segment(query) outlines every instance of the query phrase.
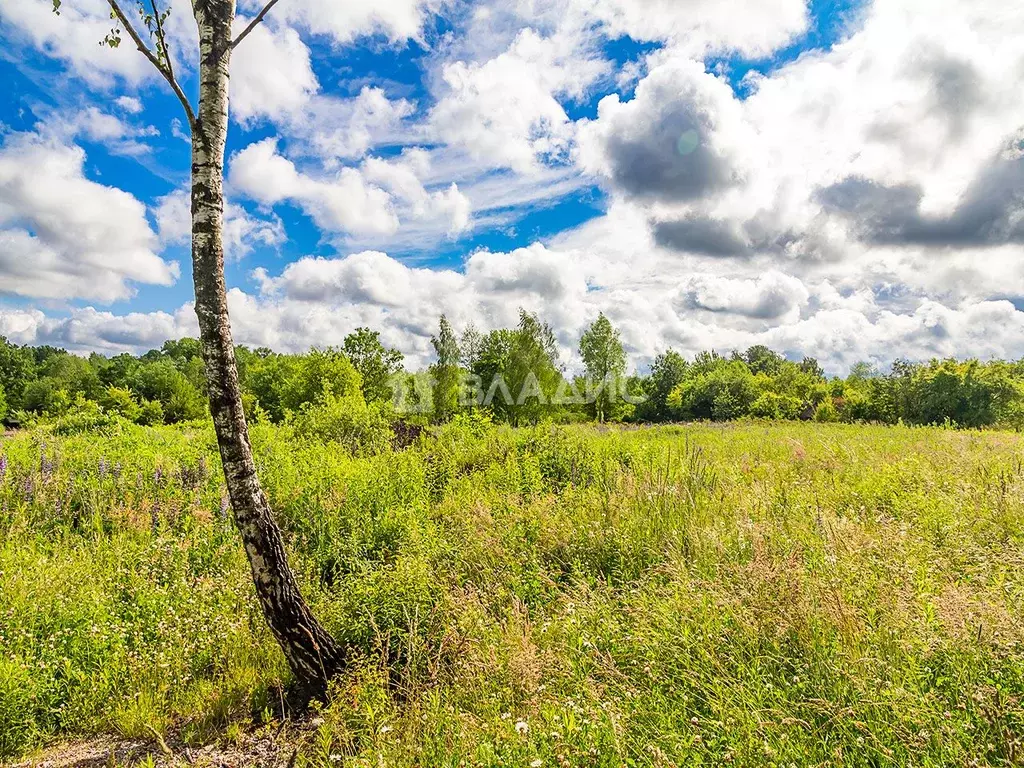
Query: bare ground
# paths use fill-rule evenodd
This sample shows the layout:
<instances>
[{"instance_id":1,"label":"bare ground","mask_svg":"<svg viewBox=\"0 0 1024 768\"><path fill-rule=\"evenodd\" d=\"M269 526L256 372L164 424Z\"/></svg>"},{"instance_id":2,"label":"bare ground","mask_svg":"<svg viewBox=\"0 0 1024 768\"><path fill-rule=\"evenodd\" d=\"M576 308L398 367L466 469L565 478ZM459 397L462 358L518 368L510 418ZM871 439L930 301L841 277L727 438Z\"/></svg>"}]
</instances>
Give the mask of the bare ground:
<instances>
[{"instance_id":1,"label":"bare ground","mask_svg":"<svg viewBox=\"0 0 1024 768\"><path fill-rule=\"evenodd\" d=\"M294 740L264 733L247 735L230 744L213 744L202 747L188 747L173 740L157 742L104 737L54 746L26 760L12 764L8 768L108 768L137 765L150 759L153 765L163 768L194 766L201 768L285 768L293 764L296 751Z\"/></svg>"}]
</instances>

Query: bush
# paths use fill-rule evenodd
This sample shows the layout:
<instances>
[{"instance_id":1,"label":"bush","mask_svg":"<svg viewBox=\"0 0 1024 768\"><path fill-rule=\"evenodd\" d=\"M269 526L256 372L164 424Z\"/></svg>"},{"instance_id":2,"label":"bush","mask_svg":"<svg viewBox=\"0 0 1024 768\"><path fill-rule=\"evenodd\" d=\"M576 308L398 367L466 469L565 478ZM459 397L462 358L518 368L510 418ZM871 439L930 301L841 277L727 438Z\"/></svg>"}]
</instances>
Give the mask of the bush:
<instances>
[{"instance_id":1,"label":"bush","mask_svg":"<svg viewBox=\"0 0 1024 768\"><path fill-rule=\"evenodd\" d=\"M764 392L750 407L750 415L756 418L793 420L798 419L803 408L803 403L796 397L778 394L773 392Z\"/></svg>"},{"instance_id":2,"label":"bush","mask_svg":"<svg viewBox=\"0 0 1024 768\"><path fill-rule=\"evenodd\" d=\"M297 362L296 370L287 383L281 397L282 405L287 409L297 413L310 404L316 404L324 397L324 393L329 392L339 399L359 394L361 398L361 377L347 357L338 350L314 350Z\"/></svg>"},{"instance_id":3,"label":"bush","mask_svg":"<svg viewBox=\"0 0 1024 768\"><path fill-rule=\"evenodd\" d=\"M101 404L105 410L118 415L133 422L137 422L141 414L141 409L129 389L110 386L105 392L101 400Z\"/></svg>"},{"instance_id":4,"label":"bush","mask_svg":"<svg viewBox=\"0 0 1024 768\"><path fill-rule=\"evenodd\" d=\"M727 362L716 358L709 365L710 370L684 382L669 395L667 403L674 416L686 418L726 420L738 418L747 414L751 405L758 398L758 381L743 362Z\"/></svg>"},{"instance_id":5,"label":"bush","mask_svg":"<svg viewBox=\"0 0 1024 768\"><path fill-rule=\"evenodd\" d=\"M68 411L54 421L54 433L62 435L72 435L116 429L126 422L115 413L104 411L100 405L79 395L75 402Z\"/></svg>"},{"instance_id":6,"label":"bush","mask_svg":"<svg viewBox=\"0 0 1024 768\"><path fill-rule=\"evenodd\" d=\"M382 452L389 447L392 435L390 420L385 412L386 406L380 403L367 404L359 393L339 397L328 391L313 403L306 404L293 422L297 437L327 442L335 442L344 446L354 455L365 456Z\"/></svg>"},{"instance_id":7,"label":"bush","mask_svg":"<svg viewBox=\"0 0 1024 768\"><path fill-rule=\"evenodd\" d=\"M140 410L137 419L137 423L144 426L154 426L163 424L165 419L163 406L159 401L153 400L143 400L140 406Z\"/></svg>"},{"instance_id":8,"label":"bush","mask_svg":"<svg viewBox=\"0 0 1024 768\"><path fill-rule=\"evenodd\" d=\"M72 400L67 390L60 387L55 380L48 378L42 378L31 382L26 386L23 395L23 406L26 411L51 416L59 416L66 412L72 404Z\"/></svg>"},{"instance_id":9,"label":"bush","mask_svg":"<svg viewBox=\"0 0 1024 768\"><path fill-rule=\"evenodd\" d=\"M814 414L814 421L821 423L831 423L840 421L840 415L831 397L826 397L816 408Z\"/></svg>"},{"instance_id":10,"label":"bush","mask_svg":"<svg viewBox=\"0 0 1024 768\"><path fill-rule=\"evenodd\" d=\"M172 423L201 419L207 416L208 412L206 400L187 377L168 361L162 361L143 365L136 374L133 387L143 398L160 402L163 418Z\"/></svg>"}]
</instances>

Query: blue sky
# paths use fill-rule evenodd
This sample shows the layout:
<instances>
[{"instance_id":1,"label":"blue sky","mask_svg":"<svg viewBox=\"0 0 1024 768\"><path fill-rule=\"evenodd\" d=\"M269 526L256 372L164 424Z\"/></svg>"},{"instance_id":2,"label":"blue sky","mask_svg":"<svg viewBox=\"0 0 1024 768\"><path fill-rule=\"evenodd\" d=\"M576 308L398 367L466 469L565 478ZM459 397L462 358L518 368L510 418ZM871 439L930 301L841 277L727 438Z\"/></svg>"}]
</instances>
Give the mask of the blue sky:
<instances>
[{"instance_id":1,"label":"blue sky","mask_svg":"<svg viewBox=\"0 0 1024 768\"><path fill-rule=\"evenodd\" d=\"M1024 79L1023 16L997 3L825 0L695 0L537 0L509 3L462 0L400 0L379 9L338 7L323 0L282 0L235 59L228 155L230 285L236 337L286 350L335 343L358 324L377 327L415 363L429 359L429 337L440 313L485 328L509 324L522 305L558 326L567 361L582 329L601 310L617 321L638 367L668 345L687 351L768 343L792 355L815 354L836 372L862 358L884 365L895 356L1020 356L1020 340L991 328L1021 325L1021 195L1012 148L1024 125L1024 114L1011 95ZM180 134L181 107L136 51L93 49L88 36L105 25L103 0L67 0L61 18L44 13L49 0L0 0L0 76L8 95L0 104L0 332L24 343L57 343L79 351L141 350L192 330L187 218L188 143ZM195 95L189 4L174 0L171 31L186 92ZM985 221L974 227L965 212L981 210Z\"/></svg>"}]
</instances>

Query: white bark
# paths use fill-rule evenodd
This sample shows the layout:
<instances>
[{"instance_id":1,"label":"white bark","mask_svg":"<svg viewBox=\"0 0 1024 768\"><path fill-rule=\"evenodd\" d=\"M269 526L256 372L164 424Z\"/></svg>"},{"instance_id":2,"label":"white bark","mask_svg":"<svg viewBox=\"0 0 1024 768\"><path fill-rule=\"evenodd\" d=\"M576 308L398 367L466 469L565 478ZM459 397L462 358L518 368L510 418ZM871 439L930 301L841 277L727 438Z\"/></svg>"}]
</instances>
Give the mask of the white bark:
<instances>
[{"instance_id":1,"label":"white bark","mask_svg":"<svg viewBox=\"0 0 1024 768\"><path fill-rule=\"evenodd\" d=\"M223 227L224 220L223 169L228 124L230 59L233 48L231 34L235 10L234 0L192 0L200 37L200 99L193 132L192 166L193 268L197 313L209 388L210 405L235 520L245 547L262 610L298 681L305 687L320 688L345 665L342 649L312 615L301 595L287 560L282 537L257 476L243 408L230 324L224 273Z\"/></svg>"}]
</instances>

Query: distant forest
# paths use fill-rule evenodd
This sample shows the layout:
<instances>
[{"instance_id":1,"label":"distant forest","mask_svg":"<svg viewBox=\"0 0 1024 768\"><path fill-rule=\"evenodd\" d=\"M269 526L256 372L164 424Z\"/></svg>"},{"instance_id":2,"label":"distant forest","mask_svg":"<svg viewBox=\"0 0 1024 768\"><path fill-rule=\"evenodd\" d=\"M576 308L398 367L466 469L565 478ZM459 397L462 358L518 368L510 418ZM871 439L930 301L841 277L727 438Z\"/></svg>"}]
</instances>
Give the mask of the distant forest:
<instances>
[{"instance_id":1,"label":"distant forest","mask_svg":"<svg viewBox=\"0 0 1024 768\"><path fill-rule=\"evenodd\" d=\"M1024 362L936 360L921 364L899 361L885 374L866 364L855 365L848 377L826 377L814 357L793 361L761 345L726 356L704 351L691 360L670 348L655 358L648 375L627 374L625 353L616 328L602 314L583 335L579 350L586 373L569 378L558 355L553 329L524 310L516 327L481 333L471 327L458 335L443 316L433 343L438 361L427 369L413 373L403 369L403 354L382 344L379 333L360 327L338 347L287 355L238 345L236 352L247 414L252 421L291 422L324 437L350 436L354 446L398 421L422 424L447 421L466 413L516 425L541 422L608 421L653 422L704 420L724 421L742 418L949 425L963 428L1002 427L1018 429L1024 424ZM142 355L78 356L50 346L17 346L0 336L0 417L8 427L51 422L64 429L85 429L124 421L150 425L208 419L200 341L189 338L171 341Z\"/></svg>"}]
</instances>

